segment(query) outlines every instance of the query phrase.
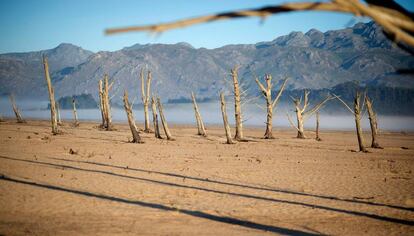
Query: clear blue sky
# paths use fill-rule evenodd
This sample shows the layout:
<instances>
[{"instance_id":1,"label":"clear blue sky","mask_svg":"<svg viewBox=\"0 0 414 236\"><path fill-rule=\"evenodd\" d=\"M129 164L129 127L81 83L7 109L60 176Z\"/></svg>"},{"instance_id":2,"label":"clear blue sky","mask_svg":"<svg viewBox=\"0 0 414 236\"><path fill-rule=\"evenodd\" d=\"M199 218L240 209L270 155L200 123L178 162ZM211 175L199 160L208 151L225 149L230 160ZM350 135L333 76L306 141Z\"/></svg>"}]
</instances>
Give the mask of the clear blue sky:
<instances>
[{"instance_id":1,"label":"clear blue sky","mask_svg":"<svg viewBox=\"0 0 414 236\"><path fill-rule=\"evenodd\" d=\"M196 47L216 48L227 44L254 43L262 41L269 41L281 35L285 35L293 31L301 31L305 32L312 28L316 28L322 31L342 28L348 25L352 18L350 15L333 13L288 13L270 17L263 23L257 18L209 23L171 31L156 36L145 33L132 33L109 36L104 36L104 28L165 22L177 19L230 10L235 8L240 9L282 3L277 0L272 1L266 0L259 1L247 0L206 1L198 0L155 0L149 1L125 0L0 0L0 53L33 51L52 48L63 42L74 44L95 52L100 51L114 51L134 44L187 42ZM410 9L414 10L414 0L399 0L401 4Z\"/></svg>"}]
</instances>

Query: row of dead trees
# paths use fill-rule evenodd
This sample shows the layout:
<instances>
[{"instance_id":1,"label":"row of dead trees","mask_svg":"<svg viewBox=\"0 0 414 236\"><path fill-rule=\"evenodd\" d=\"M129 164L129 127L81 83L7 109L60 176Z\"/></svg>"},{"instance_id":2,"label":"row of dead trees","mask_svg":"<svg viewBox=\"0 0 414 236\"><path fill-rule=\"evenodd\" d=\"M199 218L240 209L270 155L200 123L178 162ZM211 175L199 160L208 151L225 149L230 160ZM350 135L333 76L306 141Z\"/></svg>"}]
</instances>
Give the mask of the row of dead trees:
<instances>
[{"instance_id":1,"label":"row of dead trees","mask_svg":"<svg viewBox=\"0 0 414 236\"><path fill-rule=\"evenodd\" d=\"M57 127L63 125L63 121L62 123L61 119L59 103L55 101L54 89L52 85L50 76L49 71L48 59L44 56L42 56L42 60L44 69L45 77L48 89L49 98L50 102L51 120L52 134L56 135L62 132ZM13 111L16 117L17 123L27 123L22 117L21 113L16 104L15 99L13 93L9 96ZM72 101L73 108L74 120L73 124L75 127L79 126L79 122L77 114L75 97ZM0 116L0 121L4 120Z\"/></svg>"},{"instance_id":2,"label":"row of dead trees","mask_svg":"<svg viewBox=\"0 0 414 236\"><path fill-rule=\"evenodd\" d=\"M365 146L361 126L362 112L365 108L368 113L370 124L372 140L371 145L372 148L381 148L377 140L378 130L376 115L373 109L372 101L365 92L364 97L363 104L361 104L361 93L357 91L354 101L354 109L352 109L338 96L329 94L323 99L314 105L310 107L309 96L310 91L304 90L303 97L297 98L291 97L295 107L297 124L295 125L289 115L287 115L289 123L297 130L297 138L306 139L304 127L305 121L313 115L316 115L316 140L321 141L319 134L319 111L329 100L337 99L343 103L348 110L354 115L355 119L356 131L359 147L359 151L363 152L367 152ZM223 93L220 93L220 104L222 113L224 128L226 136L226 144L232 144L236 141L248 141L243 135L241 104L241 95L238 78L238 67L231 69L231 74L234 90L233 90L235 110L235 135L233 140L227 116L225 97ZM285 78L275 98L272 95L273 86L271 74L264 75L264 85L257 77L255 80L266 102L267 117L266 120L266 128L264 136L265 139L273 139L272 125L273 113L286 86L288 78ZM196 116L200 116L195 104ZM194 104L195 102L194 95L192 94ZM200 122L197 119L197 124Z\"/></svg>"},{"instance_id":3,"label":"row of dead trees","mask_svg":"<svg viewBox=\"0 0 414 236\"><path fill-rule=\"evenodd\" d=\"M333 99L337 99L355 116L356 131L360 152L367 152L362 135L361 120L363 111L367 110L369 116L372 138L371 148L381 148L377 139L378 131L376 115L372 106L372 102L365 93L362 105L361 103L361 93L357 91L354 101L354 110L339 97L329 95L311 107L309 100L309 91L304 90L303 97L297 98L290 97L294 103L297 123L296 126L288 114L288 119L290 123L297 131L297 138L306 139L304 128L304 124L307 119L316 113L316 139L320 142L319 131L319 115L318 111L329 101ZM154 133L156 138L162 138L160 128L158 115L159 115L165 136L169 140L174 140L167 123L160 98L151 95L151 86L152 76L151 71L147 72L146 81L145 78L145 71L143 67L140 72L141 92L141 97L144 110L144 128L142 131L146 133ZM231 71L231 75L233 87L235 126L235 134L233 138L227 116L225 96L220 92L220 103L227 143L232 145L236 141L248 141L243 134L243 125L241 103L241 92L238 76L238 68L236 65ZM277 105L289 79L285 78L274 99L272 93L274 86L271 75L268 74L264 76L264 84L257 77L255 80L266 103L267 116L266 121L265 139L273 139L273 123L274 111ZM103 80L100 80L98 84L100 102L99 107L101 112L102 120L100 127L105 130L114 130L112 122L109 91L110 92L114 82L109 83L109 76L105 74ZM54 97L54 90L51 83L48 66L47 58L43 56L43 62L46 80L49 94L51 115L52 133L59 134L58 126L60 119L59 108ZM137 143L144 143L139 134L140 132L137 128L132 110L133 105L129 103L128 94L125 89L123 98L124 106L133 138L132 142ZM191 94L199 136L208 136L196 100L194 93ZM18 122L24 122L16 105L13 96L10 96ZM75 121L75 126L79 125L76 108L75 101L73 98L73 110ZM153 130L150 128L149 105L151 105L153 125Z\"/></svg>"},{"instance_id":4,"label":"row of dead trees","mask_svg":"<svg viewBox=\"0 0 414 236\"><path fill-rule=\"evenodd\" d=\"M171 141L175 140L171 133L166 120L162 103L160 97L151 96L151 86L152 76L151 71L147 71L147 78L145 81L145 72L143 67L140 72L141 90L141 96L144 109L144 127L143 132L148 133L154 133L155 137L159 139L163 139L160 130L159 120L161 120L161 124L166 138ZM101 128L108 131L114 129L112 124L109 92L112 87L113 83L109 84L108 79L109 81L108 75L105 74L104 79L99 81L99 89L100 107L102 118ZM130 104L127 91L125 89L123 97L124 108L127 116L128 122L132 135L132 143L142 143L144 142L136 125L133 113L133 104ZM153 125L153 131L150 127L149 106L151 105Z\"/></svg>"}]
</instances>

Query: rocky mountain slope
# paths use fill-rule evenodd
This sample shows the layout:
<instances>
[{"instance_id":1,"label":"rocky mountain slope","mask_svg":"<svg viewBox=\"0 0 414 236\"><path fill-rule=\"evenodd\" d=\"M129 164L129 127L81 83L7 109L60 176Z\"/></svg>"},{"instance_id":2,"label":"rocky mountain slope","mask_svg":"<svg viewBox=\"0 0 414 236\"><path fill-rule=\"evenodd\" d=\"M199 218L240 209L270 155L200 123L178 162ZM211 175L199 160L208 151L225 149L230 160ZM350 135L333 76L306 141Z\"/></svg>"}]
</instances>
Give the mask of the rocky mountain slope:
<instances>
[{"instance_id":1,"label":"rocky mountain slope","mask_svg":"<svg viewBox=\"0 0 414 236\"><path fill-rule=\"evenodd\" d=\"M304 34L300 32L293 32L288 35L279 37L272 41L245 45L228 45L216 49L194 48L190 44L180 43L171 45L161 44L134 45L117 51L93 53L69 44L63 44L53 49L39 52L4 54L0 55L0 94L13 92L19 96L47 97L46 87L43 76L41 57L42 52L48 56L57 97L79 94L92 94L96 99L98 81L106 73L115 81L114 90L114 101L119 100L123 90L128 89L131 95L139 95L139 72L141 67L146 67L153 72L153 86L154 92L161 95L164 100L173 99L188 98L191 91L195 91L200 98L216 97L219 91L228 86L229 70L235 65L240 65L239 73L243 84L248 87L250 93L258 93L254 78L268 73L272 74L277 84L286 76L291 77L288 90L306 88L316 89L329 88L345 82L357 80L363 85L384 85L392 87L403 87L414 88L414 78L409 75L398 75L395 70L400 69L414 68L414 57L400 50L384 37L379 26L371 23L359 23L350 28L323 32L313 29Z\"/></svg>"}]
</instances>

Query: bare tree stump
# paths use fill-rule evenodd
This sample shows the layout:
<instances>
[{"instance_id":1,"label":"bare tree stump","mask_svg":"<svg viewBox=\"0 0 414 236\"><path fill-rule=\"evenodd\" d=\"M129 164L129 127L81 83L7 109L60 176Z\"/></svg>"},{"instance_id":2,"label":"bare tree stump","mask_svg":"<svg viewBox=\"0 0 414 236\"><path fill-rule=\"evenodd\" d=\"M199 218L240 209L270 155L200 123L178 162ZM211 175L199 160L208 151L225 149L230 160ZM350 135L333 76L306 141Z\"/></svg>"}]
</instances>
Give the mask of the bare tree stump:
<instances>
[{"instance_id":1,"label":"bare tree stump","mask_svg":"<svg viewBox=\"0 0 414 236\"><path fill-rule=\"evenodd\" d=\"M107 74L105 74L104 79L104 85L103 89L104 93L103 96L104 106L106 125L106 127L105 127L107 131L114 130L112 123L111 112L109 94L109 92L111 85L109 85L109 78Z\"/></svg>"},{"instance_id":2,"label":"bare tree stump","mask_svg":"<svg viewBox=\"0 0 414 236\"><path fill-rule=\"evenodd\" d=\"M195 113L196 123L197 123L198 133L196 134L206 137L207 135L204 124L201 117L194 93L193 92L191 93L193 105Z\"/></svg>"},{"instance_id":3,"label":"bare tree stump","mask_svg":"<svg viewBox=\"0 0 414 236\"><path fill-rule=\"evenodd\" d=\"M103 80L99 80L99 84L98 88L99 92L99 101L100 99L99 107L101 112L102 120L101 127L103 130L106 126L106 119L104 103L103 99L104 93L102 81Z\"/></svg>"},{"instance_id":4,"label":"bare tree stump","mask_svg":"<svg viewBox=\"0 0 414 236\"><path fill-rule=\"evenodd\" d=\"M16 117L17 123L26 123L26 122L22 117L20 112L16 104L13 94L12 95L11 93L9 97L12 105L13 111Z\"/></svg>"},{"instance_id":5,"label":"bare tree stump","mask_svg":"<svg viewBox=\"0 0 414 236\"><path fill-rule=\"evenodd\" d=\"M320 139L319 130L319 113L317 110L316 115L316 135L315 140L318 141L322 141L321 137Z\"/></svg>"},{"instance_id":6,"label":"bare tree stump","mask_svg":"<svg viewBox=\"0 0 414 236\"><path fill-rule=\"evenodd\" d=\"M59 126L63 126L63 124L61 120L60 108L59 103L60 102L56 102L57 119L57 122Z\"/></svg>"},{"instance_id":7,"label":"bare tree stump","mask_svg":"<svg viewBox=\"0 0 414 236\"><path fill-rule=\"evenodd\" d=\"M158 116L156 108L156 101L154 97L151 98L151 103L153 118L154 134L156 138L161 139L162 139L162 137L160 133L158 120Z\"/></svg>"},{"instance_id":8,"label":"bare tree stump","mask_svg":"<svg viewBox=\"0 0 414 236\"><path fill-rule=\"evenodd\" d=\"M382 149L382 148L379 144L377 138L378 130L376 114L373 109L373 107L371 99L366 95L365 98L365 102L369 117L371 132L372 137L371 148L375 148Z\"/></svg>"},{"instance_id":9,"label":"bare tree stump","mask_svg":"<svg viewBox=\"0 0 414 236\"><path fill-rule=\"evenodd\" d=\"M359 147L359 151L362 152L367 152L367 151L364 145L364 141L362 132L361 123L360 124L361 118L361 111L363 108L360 104L360 97L361 95L358 91L357 93L354 100L354 112L356 127L357 136Z\"/></svg>"},{"instance_id":10,"label":"bare tree stump","mask_svg":"<svg viewBox=\"0 0 414 236\"><path fill-rule=\"evenodd\" d=\"M361 125L360 120L361 122L361 112L363 109L364 105L361 106L360 101L361 94L358 90L354 98L354 109L351 109L351 107L339 97L335 95L333 96L336 98L347 108L350 113L354 115L356 127L356 131L358 142L359 147L359 151L365 153L369 152L365 149L363 137Z\"/></svg>"},{"instance_id":11,"label":"bare tree stump","mask_svg":"<svg viewBox=\"0 0 414 236\"><path fill-rule=\"evenodd\" d=\"M297 134L297 138L305 139L306 137L304 131L304 122L305 122L307 118L311 117L314 113L318 111L322 108L324 104L330 100L335 99L329 95L324 99L318 103L313 107L312 108L307 110L308 107L310 103L308 97L310 92L306 90L304 90L304 97L303 106L301 107L302 100L302 96L300 99L296 98L292 98L293 101L295 106L295 111L297 119L297 124L296 128L298 132Z\"/></svg>"},{"instance_id":12,"label":"bare tree stump","mask_svg":"<svg viewBox=\"0 0 414 236\"><path fill-rule=\"evenodd\" d=\"M144 74L144 68L142 68L140 73L141 87L141 96L144 109L144 132L148 133L152 132L150 128L149 114L148 110L150 98L150 90L151 82L152 78L151 71L148 71L146 85L146 91L145 93Z\"/></svg>"},{"instance_id":13,"label":"bare tree stump","mask_svg":"<svg viewBox=\"0 0 414 236\"><path fill-rule=\"evenodd\" d=\"M170 131L166 120L164 115L163 108L160 98L158 96L157 101L157 103L160 116L161 120L165 135L166 135L168 141L169 140L173 141L175 140L172 136Z\"/></svg>"},{"instance_id":14,"label":"bare tree stump","mask_svg":"<svg viewBox=\"0 0 414 236\"><path fill-rule=\"evenodd\" d=\"M44 55L43 57L43 63L44 67L45 77L47 83L49 95L50 102L51 118L52 134L55 135L59 133L58 126L56 110L56 104L54 94L54 90L52 86L50 77L49 72L48 60L47 59Z\"/></svg>"},{"instance_id":15,"label":"bare tree stump","mask_svg":"<svg viewBox=\"0 0 414 236\"><path fill-rule=\"evenodd\" d=\"M272 98L272 90L273 86L272 81L272 76L270 75L265 75L266 88L260 81L257 77L255 80L259 87L263 95L266 100L267 118L266 121L266 130L264 136L265 139L273 139L272 127L273 119L273 110L277 104L284 89L288 78L285 79L277 96L273 101Z\"/></svg>"},{"instance_id":16,"label":"bare tree stump","mask_svg":"<svg viewBox=\"0 0 414 236\"><path fill-rule=\"evenodd\" d=\"M74 96L72 100L73 109L74 121L73 125L74 127L78 127L79 126L78 115L77 116L76 102Z\"/></svg>"},{"instance_id":17,"label":"bare tree stump","mask_svg":"<svg viewBox=\"0 0 414 236\"><path fill-rule=\"evenodd\" d=\"M126 90L125 90L123 98L124 103L124 107L127 115L129 125L132 135L133 139L132 142L135 143L143 143L141 136L140 138L139 132L136 126L135 121L133 114L132 109L129 103L128 98L128 94Z\"/></svg>"},{"instance_id":18,"label":"bare tree stump","mask_svg":"<svg viewBox=\"0 0 414 236\"><path fill-rule=\"evenodd\" d=\"M232 81L233 79L234 95L234 99L235 111L234 109L235 115L235 129L236 127L235 135L235 139L238 140L244 140L243 131L242 119L241 104L241 98L239 85L238 76L238 68L236 65L231 71Z\"/></svg>"},{"instance_id":19,"label":"bare tree stump","mask_svg":"<svg viewBox=\"0 0 414 236\"><path fill-rule=\"evenodd\" d=\"M234 142L232 139L230 127L228 121L226 109L226 105L224 95L223 93L220 93L220 101L222 114L223 118L223 122L226 136L227 142L225 143L230 144L234 144Z\"/></svg>"}]
</instances>

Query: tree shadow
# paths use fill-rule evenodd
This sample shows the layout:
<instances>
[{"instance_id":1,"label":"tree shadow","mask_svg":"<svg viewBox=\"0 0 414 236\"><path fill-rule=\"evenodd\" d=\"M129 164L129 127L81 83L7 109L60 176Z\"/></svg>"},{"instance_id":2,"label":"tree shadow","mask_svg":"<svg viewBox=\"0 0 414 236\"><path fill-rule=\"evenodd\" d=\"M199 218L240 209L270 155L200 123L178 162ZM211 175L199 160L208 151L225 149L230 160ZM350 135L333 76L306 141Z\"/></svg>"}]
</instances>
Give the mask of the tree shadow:
<instances>
[{"instance_id":1,"label":"tree shadow","mask_svg":"<svg viewBox=\"0 0 414 236\"><path fill-rule=\"evenodd\" d=\"M112 196L95 193L79 190L73 189L52 185L39 183L23 180L21 180L3 175L0 175L0 180L33 186L47 189L51 190L67 192L69 193L111 201L138 206L161 210L167 211L178 212L195 217L214 221L224 223L241 226L252 229L265 231L287 235L299 235L308 236L321 235L314 233L310 233L303 231L268 225L257 223L251 221L243 220L231 217L215 215L199 211L183 209L168 206L160 204L135 200L131 200L123 198Z\"/></svg>"},{"instance_id":2,"label":"tree shadow","mask_svg":"<svg viewBox=\"0 0 414 236\"><path fill-rule=\"evenodd\" d=\"M104 174L123 178L137 180L157 184L173 187L177 187L202 191L219 194L222 194L250 199L267 201L275 203L281 203L295 205L324 210L352 215L356 216L360 216L382 221L396 223L406 225L414 225L414 221L407 220L374 214L343 209L307 203L297 201L276 199L274 198L260 196L241 193L229 192L201 187L179 184L175 183L156 180L145 178L119 174L107 171L99 170L88 169L66 165L57 164L45 162L14 158L10 157L0 156L1 159L6 159L10 160L30 163L43 165L50 166L58 168L63 168L94 173ZM128 170L131 168L123 168Z\"/></svg>"},{"instance_id":3,"label":"tree shadow","mask_svg":"<svg viewBox=\"0 0 414 236\"><path fill-rule=\"evenodd\" d=\"M354 203L359 204L363 204L375 206L387 207L396 209L401 210L414 211L414 208L393 205L380 203L370 202L354 199L338 198L340 197L322 195L306 193L298 192L290 190L278 189L267 187L262 187L251 185L234 183L217 180L213 180L206 178L202 178L184 175L172 173L156 171L128 167L128 170L147 173L152 174L157 174L171 177L182 178L205 182L225 185L244 188L282 193L297 195L319 198L323 199L340 201ZM95 165L114 168L121 169L126 169L126 167L96 162L76 160L65 159L49 157L45 158L56 160L70 162L90 164Z\"/></svg>"}]
</instances>

